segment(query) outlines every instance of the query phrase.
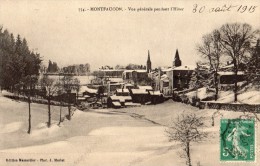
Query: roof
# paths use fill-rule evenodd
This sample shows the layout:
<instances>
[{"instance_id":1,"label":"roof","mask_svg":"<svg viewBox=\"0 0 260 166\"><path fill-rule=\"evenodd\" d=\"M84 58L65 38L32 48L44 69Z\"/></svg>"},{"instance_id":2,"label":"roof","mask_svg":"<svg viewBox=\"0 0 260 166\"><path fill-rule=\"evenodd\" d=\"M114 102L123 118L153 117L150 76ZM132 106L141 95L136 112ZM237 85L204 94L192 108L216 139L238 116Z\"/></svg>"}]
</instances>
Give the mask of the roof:
<instances>
[{"instance_id":1,"label":"roof","mask_svg":"<svg viewBox=\"0 0 260 166\"><path fill-rule=\"evenodd\" d=\"M229 71L225 72L218 72L219 75L234 75L234 72L230 72ZM236 74L240 75L244 75L244 72L240 71Z\"/></svg>"},{"instance_id":2,"label":"roof","mask_svg":"<svg viewBox=\"0 0 260 166\"><path fill-rule=\"evenodd\" d=\"M125 106L141 106L141 104L139 103L125 102Z\"/></svg>"},{"instance_id":3,"label":"roof","mask_svg":"<svg viewBox=\"0 0 260 166\"><path fill-rule=\"evenodd\" d=\"M79 92L79 94L81 94L87 91L87 92L92 93L97 93L97 89L91 89L86 86L81 86Z\"/></svg>"},{"instance_id":4,"label":"roof","mask_svg":"<svg viewBox=\"0 0 260 166\"><path fill-rule=\"evenodd\" d=\"M135 86L132 84L128 83L123 86Z\"/></svg>"},{"instance_id":5,"label":"roof","mask_svg":"<svg viewBox=\"0 0 260 166\"><path fill-rule=\"evenodd\" d=\"M116 89L117 92L124 93L129 93L129 90L127 89Z\"/></svg>"},{"instance_id":6,"label":"roof","mask_svg":"<svg viewBox=\"0 0 260 166\"><path fill-rule=\"evenodd\" d=\"M83 97L78 97L77 100L85 100L87 98Z\"/></svg>"},{"instance_id":7,"label":"roof","mask_svg":"<svg viewBox=\"0 0 260 166\"><path fill-rule=\"evenodd\" d=\"M110 83L111 82L115 82L119 83L123 82L123 79L121 78L109 78Z\"/></svg>"},{"instance_id":8,"label":"roof","mask_svg":"<svg viewBox=\"0 0 260 166\"><path fill-rule=\"evenodd\" d=\"M152 95L161 95L161 92L159 91L150 91L149 94Z\"/></svg>"},{"instance_id":9,"label":"roof","mask_svg":"<svg viewBox=\"0 0 260 166\"><path fill-rule=\"evenodd\" d=\"M184 66L175 67L173 70L195 70L196 66L189 65L191 66L186 65Z\"/></svg>"},{"instance_id":10,"label":"roof","mask_svg":"<svg viewBox=\"0 0 260 166\"><path fill-rule=\"evenodd\" d=\"M113 105L119 107L121 107L121 104L118 102L112 102Z\"/></svg>"},{"instance_id":11,"label":"roof","mask_svg":"<svg viewBox=\"0 0 260 166\"><path fill-rule=\"evenodd\" d=\"M135 70L126 70L122 73L130 73L134 71Z\"/></svg>"},{"instance_id":12,"label":"roof","mask_svg":"<svg viewBox=\"0 0 260 166\"><path fill-rule=\"evenodd\" d=\"M148 71L144 70L133 70L139 73L146 73Z\"/></svg>"},{"instance_id":13,"label":"roof","mask_svg":"<svg viewBox=\"0 0 260 166\"><path fill-rule=\"evenodd\" d=\"M118 96L114 95L109 97L113 100L112 101L120 100L118 101L122 102L125 102L127 100L132 100L132 97L130 96Z\"/></svg>"},{"instance_id":14,"label":"roof","mask_svg":"<svg viewBox=\"0 0 260 166\"><path fill-rule=\"evenodd\" d=\"M167 68L169 69L165 69L161 70L164 72L171 71L174 69L172 68Z\"/></svg>"},{"instance_id":15,"label":"roof","mask_svg":"<svg viewBox=\"0 0 260 166\"><path fill-rule=\"evenodd\" d=\"M139 73L146 73L148 71L144 70L125 70L124 73L130 73L134 71L138 72Z\"/></svg>"},{"instance_id":16,"label":"roof","mask_svg":"<svg viewBox=\"0 0 260 166\"><path fill-rule=\"evenodd\" d=\"M224 69L235 67L234 66L234 64L229 64L231 65L227 65L219 68Z\"/></svg>"},{"instance_id":17,"label":"roof","mask_svg":"<svg viewBox=\"0 0 260 166\"><path fill-rule=\"evenodd\" d=\"M108 72L106 71L111 72L109 71L113 72L111 71L120 72L124 70L125 69L99 69L99 71Z\"/></svg>"},{"instance_id":18,"label":"roof","mask_svg":"<svg viewBox=\"0 0 260 166\"><path fill-rule=\"evenodd\" d=\"M138 86L139 89L152 90L154 89L150 86Z\"/></svg>"},{"instance_id":19,"label":"roof","mask_svg":"<svg viewBox=\"0 0 260 166\"><path fill-rule=\"evenodd\" d=\"M147 94L149 93L145 90L147 89L132 89L132 93L135 94Z\"/></svg>"}]
</instances>

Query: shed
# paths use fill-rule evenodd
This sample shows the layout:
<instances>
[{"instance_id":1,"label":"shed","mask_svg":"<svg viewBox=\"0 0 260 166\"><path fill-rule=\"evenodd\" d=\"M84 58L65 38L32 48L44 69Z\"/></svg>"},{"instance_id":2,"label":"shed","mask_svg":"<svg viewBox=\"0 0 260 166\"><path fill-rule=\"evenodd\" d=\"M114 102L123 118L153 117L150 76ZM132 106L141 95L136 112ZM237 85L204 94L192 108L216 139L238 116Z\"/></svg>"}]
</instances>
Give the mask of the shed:
<instances>
[{"instance_id":1,"label":"shed","mask_svg":"<svg viewBox=\"0 0 260 166\"><path fill-rule=\"evenodd\" d=\"M130 93L132 97L133 102L135 103L139 103L144 104L149 101L150 101L149 93L144 89L131 89Z\"/></svg>"},{"instance_id":2,"label":"shed","mask_svg":"<svg viewBox=\"0 0 260 166\"><path fill-rule=\"evenodd\" d=\"M132 97L130 96L118 96L114 95L109 97L108 96L107 103L108 108L116 108L124 107L126 102L132 102ZM119 106L120 103L120 107Z\"/></svg>"},{"instance_id":3,"label":"shed","mask_svg":"<svg viewBox=\"0 0 260 166\"><path fill-rule=\"evenodd\" d=\"M164 100L163 94L159 91L149 91L150 99L152 104L155 104L162 103Z\"/></svg>"}]
</instances>

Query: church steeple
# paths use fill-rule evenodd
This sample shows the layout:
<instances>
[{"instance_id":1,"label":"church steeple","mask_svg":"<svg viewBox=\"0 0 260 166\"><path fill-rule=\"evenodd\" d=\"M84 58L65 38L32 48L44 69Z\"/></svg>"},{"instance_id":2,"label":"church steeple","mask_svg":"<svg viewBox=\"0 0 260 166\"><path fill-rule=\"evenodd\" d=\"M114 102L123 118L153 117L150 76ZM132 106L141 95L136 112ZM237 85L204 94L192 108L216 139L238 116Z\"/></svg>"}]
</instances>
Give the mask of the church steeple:
<instances>
[{"instance_id":1,"label":"church steeple","mask_svg":"<svg viewBox=\"0 0 260 166\"><path fill-rule=\"evenodd\" d=\"M177 48L175 55L175 57L173 63L173 67L176 67L181 66L182 63L180 59L178 50Z\"/></svg>"},{"instance_id":2,"label":"church steeple","mask_svg":"<svg viewBox=\"0 0 260 166\"><path fill-rule=\"evenodd\" d=\"M147 73L151 72L152 68L151 66L150 53L148 49L148 54L147 65L146 70L147 68Z\"/></svg>"}]
</instances>

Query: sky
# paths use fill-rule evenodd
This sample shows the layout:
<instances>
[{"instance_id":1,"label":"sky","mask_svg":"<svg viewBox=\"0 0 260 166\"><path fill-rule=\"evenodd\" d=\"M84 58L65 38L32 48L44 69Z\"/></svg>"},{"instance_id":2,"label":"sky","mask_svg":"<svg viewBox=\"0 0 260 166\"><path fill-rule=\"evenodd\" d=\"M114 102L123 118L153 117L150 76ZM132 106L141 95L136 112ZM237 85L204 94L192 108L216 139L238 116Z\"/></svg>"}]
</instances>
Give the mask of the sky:
<instances>
[{"instance_id":1,"label":"sky","mask_svg":"<svg viewBox=\"0 0 260 166\"><path fill-rule=\"evenodd\" d=\"M201 42L202 36L208 33L226 23L238 22L251 24L254 29L260 29L260 1L245 1L241 0L225 1L210 1L194 0L181 1L169 0L165 1L151 0L132 1L124 0L120 1L116 0L102 1L93 0L91 1L50 0L44 1L12 1L0 0L0 23L12 33L19 34L27 39L30 49L37 51L41 56L45 65L51 60L58 63L58 66L64 66L74 64L89 63L93 70L105 65L115 66L116 64L125 65L132 63L146 65L148 51L149 49L153 68L160 66L171 66L177 48L178 49L183 65L195 65L196 61L201 59L200 55L196 52L196 45ZM231 12L208 13L210 8L221 7L224 5L245 6L257 6L255 12L251 13L246 12L242 13L237 12L238 7L234 7ZM132 12L128 11L128 7L138 8L140 7L163 8L175 7L184 8L184 11L166 12ZM103 12L93 11L79 12L79 8L89 9L91 7L122 7L124 11L118 12ZM192 13L195 3L198 7L205 6L205 11L202 13Z\"/></svg>"}]
</instances>

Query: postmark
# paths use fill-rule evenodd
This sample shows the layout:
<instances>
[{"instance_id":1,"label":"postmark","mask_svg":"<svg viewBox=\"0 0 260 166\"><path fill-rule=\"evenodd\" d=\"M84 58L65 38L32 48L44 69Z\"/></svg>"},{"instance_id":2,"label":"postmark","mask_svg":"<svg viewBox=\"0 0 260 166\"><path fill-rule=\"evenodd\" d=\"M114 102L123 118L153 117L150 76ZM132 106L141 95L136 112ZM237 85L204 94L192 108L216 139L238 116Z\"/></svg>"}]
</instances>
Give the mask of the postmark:
<instances>
[{"instance_id":1,"label":"postmark","mask_svg":"<svg viewBox=\"0 0 260 166\"><path fill-rule=\"evenodd\" d=\"M223 119L221 120L220 131L220 160L223 161L255 161L256 156L255 155L255 120L253 119Z\"/></svg>"}]
</instances>

